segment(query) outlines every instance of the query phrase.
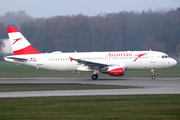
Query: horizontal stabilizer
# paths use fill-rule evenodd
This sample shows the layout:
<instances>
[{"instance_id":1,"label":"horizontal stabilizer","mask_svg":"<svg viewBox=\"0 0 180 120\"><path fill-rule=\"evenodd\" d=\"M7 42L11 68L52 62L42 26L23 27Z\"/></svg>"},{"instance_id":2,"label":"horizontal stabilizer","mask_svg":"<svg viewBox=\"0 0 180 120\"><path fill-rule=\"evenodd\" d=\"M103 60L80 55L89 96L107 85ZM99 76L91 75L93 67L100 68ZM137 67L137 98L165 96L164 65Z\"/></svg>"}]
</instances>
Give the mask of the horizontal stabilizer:
<instances>
[{"instance_id":1,"label":"horizontal stabilizer","mask_svg":"<svg viewBox=\"0 0 180 120\"><path fill-rule=\"evenodd\" d=\"M5 57L4 59L6 60L11 59L12 60L24 62L28 61L28 59L24 58L11 57Z\"/></svg>"}]
</instances>

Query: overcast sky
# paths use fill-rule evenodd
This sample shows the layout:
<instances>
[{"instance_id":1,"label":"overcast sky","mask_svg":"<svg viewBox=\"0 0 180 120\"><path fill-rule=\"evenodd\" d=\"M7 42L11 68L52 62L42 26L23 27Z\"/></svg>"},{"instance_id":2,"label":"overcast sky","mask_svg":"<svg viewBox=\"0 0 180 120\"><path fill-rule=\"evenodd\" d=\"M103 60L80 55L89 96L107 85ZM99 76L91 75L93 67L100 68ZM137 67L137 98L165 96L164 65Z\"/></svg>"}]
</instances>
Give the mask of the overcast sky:
<instances>
[{"instance_id":1,"label":"overcast sky","mask_svg":"<svg viewBox=\"0 0 180 120\"><path fill-rule=\"evenodd\" d=\"M32 17L37 17L35 18L44 17L51 17L61 15L76 15L82 13L83 15L94 16L102 13L117 13L121 11L138 11L140 12L144 10L146 11L150 9L150 8L154 11L164 9L166 10L175 9L180 6L180 0L0 0L0 15L5 15L5 13L9 11L13 12L17 12L18 11L23 10Z\"/></svg>"}]
</instances>

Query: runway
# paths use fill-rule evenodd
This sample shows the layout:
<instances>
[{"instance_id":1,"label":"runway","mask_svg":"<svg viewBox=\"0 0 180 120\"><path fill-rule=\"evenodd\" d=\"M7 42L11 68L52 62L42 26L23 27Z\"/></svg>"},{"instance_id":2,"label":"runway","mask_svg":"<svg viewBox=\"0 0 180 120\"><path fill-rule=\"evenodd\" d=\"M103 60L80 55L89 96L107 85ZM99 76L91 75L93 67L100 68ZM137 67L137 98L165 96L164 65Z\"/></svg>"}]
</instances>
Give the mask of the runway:
<instances>
[{"instance_id":1,"label":"runway","mask_svg":"<svg viewBox=\"0 0 180 120\"><path fill-rule=\"evenodd\" d=\"M0 80L0 84L51 84L90 84L111 85L121 85L134 86L138 86L142 88L124 89L110 89L90 90L66 90L46 91L37 91L17 92L0 92L0 98L15 97L33 97L62 96L79 96L100 95L132 95L153 94L180 94L180 78L158 78L155 80L150 79L152 78L102 78L94 81L89 78L1 78Z\"/></svg>"}]
</instances>

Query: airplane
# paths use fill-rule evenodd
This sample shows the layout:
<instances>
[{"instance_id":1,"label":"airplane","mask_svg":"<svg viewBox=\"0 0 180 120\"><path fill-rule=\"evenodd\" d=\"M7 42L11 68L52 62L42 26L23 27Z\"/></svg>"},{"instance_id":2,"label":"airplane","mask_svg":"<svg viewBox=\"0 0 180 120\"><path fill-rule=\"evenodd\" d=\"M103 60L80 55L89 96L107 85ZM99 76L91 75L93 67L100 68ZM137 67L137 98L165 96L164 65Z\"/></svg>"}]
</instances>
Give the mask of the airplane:
<instances>
[{"instance_id":1,"label":"airplane","mask_svg":"<svg viewBox=\"0 0 180 120\"><path fill-rule=\"evenodd\" d=\"M36 50L18 30L16 27L7 27L7 30L14 55L5 57L5 61L37 68L49 70L64 71L91 71L93 72L92 79L94 80L98 79L98 77L97 73L101 72L102 73L108 74L111 76L122 76L124 75L126 70L151 70L152 75L151 79L155 79L156 77L154 74L155 69L162 69L171 67L176 65L177 61L172 58L171 58L166 54L162 52L154 51L151 50L147 51L119 51L97 52L79 52L63 53L59 51L57 51L50 53L42 53Z\"/></svg>"}]
</instances>

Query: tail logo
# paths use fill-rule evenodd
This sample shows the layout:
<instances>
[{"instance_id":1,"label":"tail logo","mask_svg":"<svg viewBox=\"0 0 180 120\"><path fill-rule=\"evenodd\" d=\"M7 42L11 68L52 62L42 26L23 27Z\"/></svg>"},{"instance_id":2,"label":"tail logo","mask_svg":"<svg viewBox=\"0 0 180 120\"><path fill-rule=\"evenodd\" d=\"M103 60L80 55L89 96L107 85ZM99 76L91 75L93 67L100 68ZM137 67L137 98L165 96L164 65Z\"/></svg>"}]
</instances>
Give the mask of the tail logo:
<instances>
[{"instance_id":1,"label":"tail logo","mask_svg":"<svg viewBox=\"0 0 180 120\"><path fill-rule=\"evenodd\" d=\"M139 58L147 54L148 53L143 53L145 54L139 54L134 56L138 56L134 61L134 62Z\"/></svg>"},{"instance_id":2,"label":"tail logo","mask_svg":"<svg viewBox=\"0 0 180 120\"><path fill-rule=\"evenodd\" d=\"M14 41L13 45L18 41L22 39L23 38L17 38L19 39L14 39L15 43Z\"/></svg>"}]
</instances>

